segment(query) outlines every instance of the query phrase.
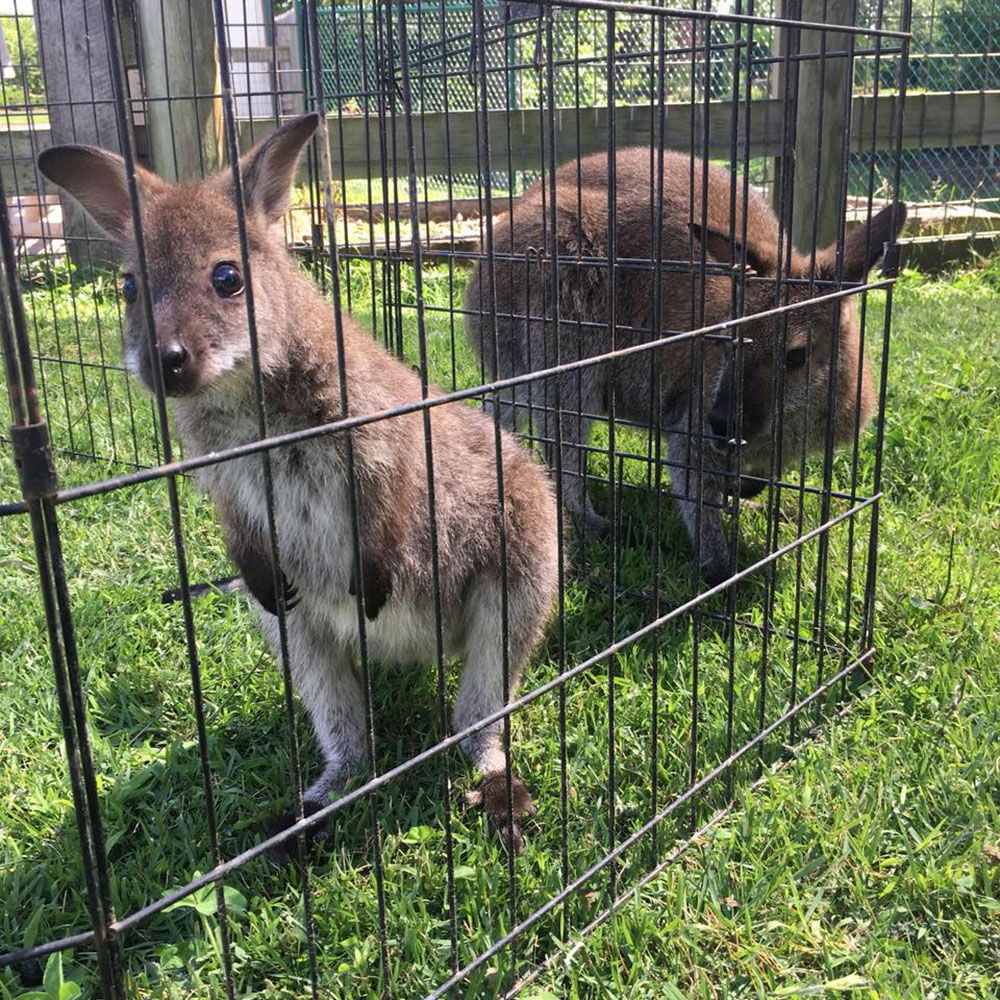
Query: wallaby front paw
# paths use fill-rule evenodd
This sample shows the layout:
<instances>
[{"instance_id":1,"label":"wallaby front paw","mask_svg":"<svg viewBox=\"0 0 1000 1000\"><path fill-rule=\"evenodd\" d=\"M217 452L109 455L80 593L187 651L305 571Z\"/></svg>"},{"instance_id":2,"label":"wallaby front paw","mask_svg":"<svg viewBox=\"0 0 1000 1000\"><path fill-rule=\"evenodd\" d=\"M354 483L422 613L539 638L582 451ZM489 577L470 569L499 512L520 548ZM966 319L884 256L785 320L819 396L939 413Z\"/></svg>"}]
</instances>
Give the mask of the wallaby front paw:
<instances>
[{"instance_id":1,"label":"wallaby front paw","mask_svg":"<svg viewBox=\"0 0 1000 1000\"><path fill-rule=\"evenodd\" d=\"M516 854L522 853L524 848L523 820L537 812L531 796L523 782L515 776L511 776L511 811L507 807L507 780L505 772L499 771L485 776L476 789L466 796L469 806L483 809L492 829L498 832L505 846Z\"/></svg>"},{"instance_id":2,"label":"wallaby front paw","mask_svg":"<svg viewBox=\"0 0 1000 1000\"><path fill-rule=\"evenodd\" d=\"M718 559L702 565L701 570L704 581L710 587L714 587L722 583L731 577L735 571L735 568L728 558Z\"/></svg>"},{"instance_id":3,"label":"wallaby front paw","mask_svg":"<svg viewBox=\"0 0 1000 1000\"><path fill-rule=\"evenodd\" d=\"M612 533L612 520L589 510L582 518L582 533L585 540L590 541L603 541L609 539Z\"/></svg>"},{"instance_id":4,"label":"wallaby front paw","mask_svg":"<svg viewBox=\"0 0 1000 1000\"><path fill-rule=\"evenodd\" d=\"M285 865L297 860L296 837L291 837L267 849L268 856L279 865ZM329 838L332 826L331 819L327 818L310 827L302 834L307 850L311 851L318 845L323 843ZM297 813L293 808L271 818L265 825L264 831L267 837L273 836L289 827L298 821ZM307 798L303 803L304 816L308 817L320 810L324 804Z\"/></svg>"}]
</instances>

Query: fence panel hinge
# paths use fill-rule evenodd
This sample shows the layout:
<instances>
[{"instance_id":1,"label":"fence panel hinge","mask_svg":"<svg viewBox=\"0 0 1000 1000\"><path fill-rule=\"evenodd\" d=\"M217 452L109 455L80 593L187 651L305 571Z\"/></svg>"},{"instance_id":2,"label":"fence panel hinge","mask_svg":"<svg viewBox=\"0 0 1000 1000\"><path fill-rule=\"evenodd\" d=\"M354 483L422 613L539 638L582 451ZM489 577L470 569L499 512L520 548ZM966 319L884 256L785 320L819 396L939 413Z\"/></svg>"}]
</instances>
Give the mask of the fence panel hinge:
<instances>
[{"instance_id":1,"label":"fence panel hinge","mask_svg":"<svg viewBox=\"0 0 1000 1000\"><path fill-rule=\"evenodd\" d=\"M15 464L17 468L24 500L35 500L54 495L58 490L58 481L46 422L12 426L11 428Z\"/></svg>"},{"instance_id":2,"label":"fence panel hinge","mask_svg":"<svg viewBox=\"0 0 1000 1000\"><path fill-rule=\"evenodd\" d=\"M899 242L895 242L886 244L883 260L882 273L884 277L891 278L897 278L899 274L901 259L901 248Z\"/></svg>"}]
</instances>

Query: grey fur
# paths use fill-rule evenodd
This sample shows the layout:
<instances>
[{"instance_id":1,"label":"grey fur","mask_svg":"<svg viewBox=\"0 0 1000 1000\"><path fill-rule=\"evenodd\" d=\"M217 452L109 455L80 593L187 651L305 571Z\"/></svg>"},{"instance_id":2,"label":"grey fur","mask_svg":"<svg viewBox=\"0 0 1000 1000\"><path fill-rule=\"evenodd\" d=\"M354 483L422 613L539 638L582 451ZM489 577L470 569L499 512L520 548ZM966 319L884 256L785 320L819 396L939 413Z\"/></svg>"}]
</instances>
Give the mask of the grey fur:
<instances>
[{"instance_id":1,"label":"grey fur","mask_svg":"<svg viewBox=\"0 0 1000 1000\"><path fill-rule=\"evenodd\" d=\"M493 245L498 260L478 263L465 295L467 336L492 377L508 377L608 352L612 345L609 334L609 173L606 153L562 164L556 171L554 211L549 177L531 186L493 226ZM720 513L730 456L726 443L735 431L734 353L727 344L686 340L656 349L654 383L649 351L607 364L531 382L506 394L502 415L506 425L525 424L529 408L541 438L555 441L554 404L560 392L563 484L565 502L591 532L606 533L610 525L594 511L585 490L583 450L591 423L582 413L605 413L613 389L617 415L663 430L680 510L706 579L717 584L733 571ZM737 181L735 221L730 220L731 173L716 167L707 168L707 225L702 232L703 162L671 151L663 155L661 246L654 242L659 200L659 160L653 149L637 147L616 151L616 259L668 261L659 284L659 317L653 322L654 288L649 269L615 268L616 347L621 348L731 319L734 283L719 267L706 276L703 313L700 267L703 241L708 262L741 263L743 223L742 185ZM777 421L782 428L781 466L825 445L828 416L832 417L835 441L848 441L873 412L875 397L852 303L816 304L788 313L786 341L783 320L762 318L743 326L742 473L769 476ZM811 270L810 257L795 252L779 257L778 221L762 196L752 188L747 203L747 263L753 272L746 285L745 314L755 314L774 307L776 270L807 280ZM895 204L849 235L844 246L843 277L860 282L904 223L906 206ZM781 286L782 301L804 302L817 293L805 281ZM816 254L816 277L833 279L836 271L836 247ZM827 414L830 374L834 358L837 372L835 413ZM781 375L783 401L779 405L775 371L807 357L809 362ZM703 493L699 493L699 477L677 466L705 469ZM551 264L553 252L561 258L556 289ZM551 442L545 456L554 467L556 457Z\"/></svg>"},{"instance_id":2,"label":"grey fur","mask_svg":"<svg viewBox=\"0 0 1000 1000\"><path fill-rule=\"evenodd\" d=\"M362 770L367 742L363 692L353 663L360 636L354 591L362 586L368 648L374 660L407 664L434 661L436 648L429 509L422 416L410 413L352 430L361 534L361 568L354 564L344 435L319 437L271 452L275 515L283 569L291 674L311 717L325 761L323 772L305 793L310 812ZM446 654L462 655L464 663L453 720L460 731L500 708L511 695L551 613L557 585L556 508L545 471L504 431L502 436L509 620L508 687L503 684L498 490L493 422L472 408L452 402L431 410L442 621ZM128 366L152 388L154 365L161 365L178 428L190 454L200 455L258 439L245 297L219 297L211 282L219 263L241 261L229 172L195 185L179 188L140 170L142 216L159 356L150 358L141 299L126 309L125 355ZM342 418L333 309L285 251L280 224L298 157L319 124L318 116L308 114L276 131L242 160L260 358L269 434L288 432ZM205 467L198 479L215 500L229 550L252 591L262 628L277 652L277 620L260 455ZM41 154L39 168L91 210L122 247L126 271L138 269L122 160L113 154L87 147L56 147ZM417 376L344 316L343 339L350 415L370 414L421 398ZM521 822L532 800L512 776L515 810L510 827L505 797L495 792L507 783L500 725L494 724L463 741L462 748L484 777L482 800L491 821L516 849L522 843Z\"/></svg>"}]
</instances>

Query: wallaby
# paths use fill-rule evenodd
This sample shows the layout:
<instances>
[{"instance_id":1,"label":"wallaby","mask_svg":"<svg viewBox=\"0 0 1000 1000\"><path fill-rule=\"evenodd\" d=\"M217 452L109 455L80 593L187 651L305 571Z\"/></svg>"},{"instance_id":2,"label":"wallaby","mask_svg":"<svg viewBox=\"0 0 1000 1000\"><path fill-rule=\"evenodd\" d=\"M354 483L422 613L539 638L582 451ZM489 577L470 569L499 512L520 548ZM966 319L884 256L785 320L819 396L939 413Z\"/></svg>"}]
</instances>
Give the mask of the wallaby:
<instances>
[{"instance_id":1,"label":"wallaby","mask_svg":"<svg viewBox=\"0 0 1000 1000\"><path fill-rule=\"evenodd\" d=\"M564 163L555 172L554 207L549 177L534 183L493 226L493 259L478 262L463 299L468 339L491 377L510 377L731 320L737 283L744 289L743 315L751 315L833 291L838 262L836 245L816 253L813 282L811 255L780 250L778 220L760 192L751 188L744 207L742 184L736 181L734 218L730 212L731 172L675 152L663 153L662 188L658 152L636 146L616 151L615 247L609 245L609 160L604 152ZM534 421L550 465L555 466L556 400L561 410L561 461L564 500L591 533L606 534L610 524L594 512L585 489L585 451L593 416L607 413L613 391L615 415L667 432L667 457L683 520L709 585L723 581L734 571L720 516L723 495L737 443L741 473L767 478L796 458L824 447L830 419L835 443L849 440L874 412L875 394L852 300L847 297L749 321L742 328L741 363L728 336L681 340L650 351L524 383L504 393L502 418L508 426ZM841 274L845 282L860 283L905 222L906 206L896 202L845 236ZM553 253L558 257L556 289L552 272ZM735 276L745 258L746 281ZM831 373L835 373L833 409L830 405ZM703 182L708 187L704 215L702 205ZM707 262L704 282L701 276L703 250ZM609 334L613 301L615 336ZM614 252L612 293L609 253Z\"/></svg>"},{"instance_id":2,"label":"wallaby","mask_svg":"<svg viewBox=\"0 0 1000 1000\"><path fill-rule=\"evenodd\" d=\"M217 507L229 553L246 583L266 637L278 653L278 599L285 601L291 674L311 717L326 765L304 796L311 813L361 770L366 748L365 698L353 661L360 630L356 591L361 588L368 651L382 663L433 662L437 650L430 511L422 415L413 412L360 425L351 431L360 531L360 567L355 565L345 434L312 437L272 451L273 502L285 594L275 587L259 454L207 466L197 476ZM231 170L196 184L176 186L141 168L136 171L157 350L150 352L125 166L121 157L94 147L67 145L45 149L38 158L41 173L68 191L119 244L124 263L124 353L127 367L152 389L157 365L182 438L191 454L200 455L252 442L259 438L247 313ZM488 416L458 402L430 410L442 630L445 650L465 661L452 720L458 731L503 708L545 628L557 587L557 513L554 492L543 467L504 430L502 434L503 512L499 508L494 428ZM419 377L343 316L343 358L338 357L334 310L285 250L281 224L300 154L321 121L310 113L284 125L243 156L239 164L246 214L261 378L269 434L279 434L419 401ZM506 770L500 723L492 723L460 744L483 778L471 797L513 850L523 847L523 820L534 808L523 782L511 775L513 813L508 810ZM508 688L503 686L501 515L506 539ZM341 410L339 362L346 369L347 413Z\"/></svg>"}]
</instances>

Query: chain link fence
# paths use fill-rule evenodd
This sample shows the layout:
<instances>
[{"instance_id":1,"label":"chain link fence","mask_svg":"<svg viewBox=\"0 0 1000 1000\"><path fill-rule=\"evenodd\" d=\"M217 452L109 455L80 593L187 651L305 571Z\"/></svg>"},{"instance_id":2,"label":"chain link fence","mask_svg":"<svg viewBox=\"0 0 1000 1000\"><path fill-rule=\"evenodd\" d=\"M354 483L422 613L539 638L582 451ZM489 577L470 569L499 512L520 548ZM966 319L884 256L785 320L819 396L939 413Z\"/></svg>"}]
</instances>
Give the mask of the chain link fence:
<instances>
[{"instance_id":1,"label":"chain link fence","mask_svg":"<svg viewBox=\"0 0 1000 1000\"><path fill-rule=\"evenodd\" d=\"M667 100L722 99L730 92L735 64L752 82L748 97L759 100L780 93L780 35L771 25L755 25L748 45L740 48L734 64L732 29L723 23L678 20L670 24L664 80L656 80L650 54L656 46L650 19L624 12L616 18L611 34L599 11L556 10L553 27L554 73L552 84L558 107L571 108L599 107L604 101L609 45L616 54L614 96L623 106L642 104L661 93ZM913 4L906 84L909 93L996 92L1000 86L1000 50L995 29L997 10L993 0L920 0ZM1000 230L1000 156L997 144L925 146L918 142L903 152L901 193L920 206L917 215L922 236L987 233ZM479 100L475 75L468 71L473 32L471 3L442 2L405 5L409 36L413 42L413 98L416 111L476 108ZM346 4L317 11L327 107L345 114L364 114L378 91L378 54L386 24L372 4ZM542 26L533 15L504 22L503 7L486 3L483 14L490 42L487 48L487 104L494 108L535 108L546 83L531 69ZM46 99L34 17L16 4L0 20L6 51L0 93L10 144L21 130L46 125ZM898 85L899 57L880 53L875 74L876 53L871 48L855 57L855 94L889 93ZM893 169L885 154L859 151L851 154L848 195L862 197L873 178L877 196L886 196ZM901 24L901 0L880 4L866 0L858 5L857 24ZM763 160L753 165L754 181L769 189L775 180L774 164ZM500 171L493 180L518 192L536 175L522 171L510 180ZM299 29L291 60L303 67L302 22L293 8L288 14ZM455 176L456 194L470 196L477 180L470 175ZM780 3L756 5L759 15L780 13ZM734 10L732 3L717 5L722 14ZM692 92L692 80L701 76L704 81ZM436 174L431 180L440 190L443 178ZM133 87L138 86L137 69L131 72ZM690 72L696 59L700 73Z\"/></svg>"}]
</instances>

